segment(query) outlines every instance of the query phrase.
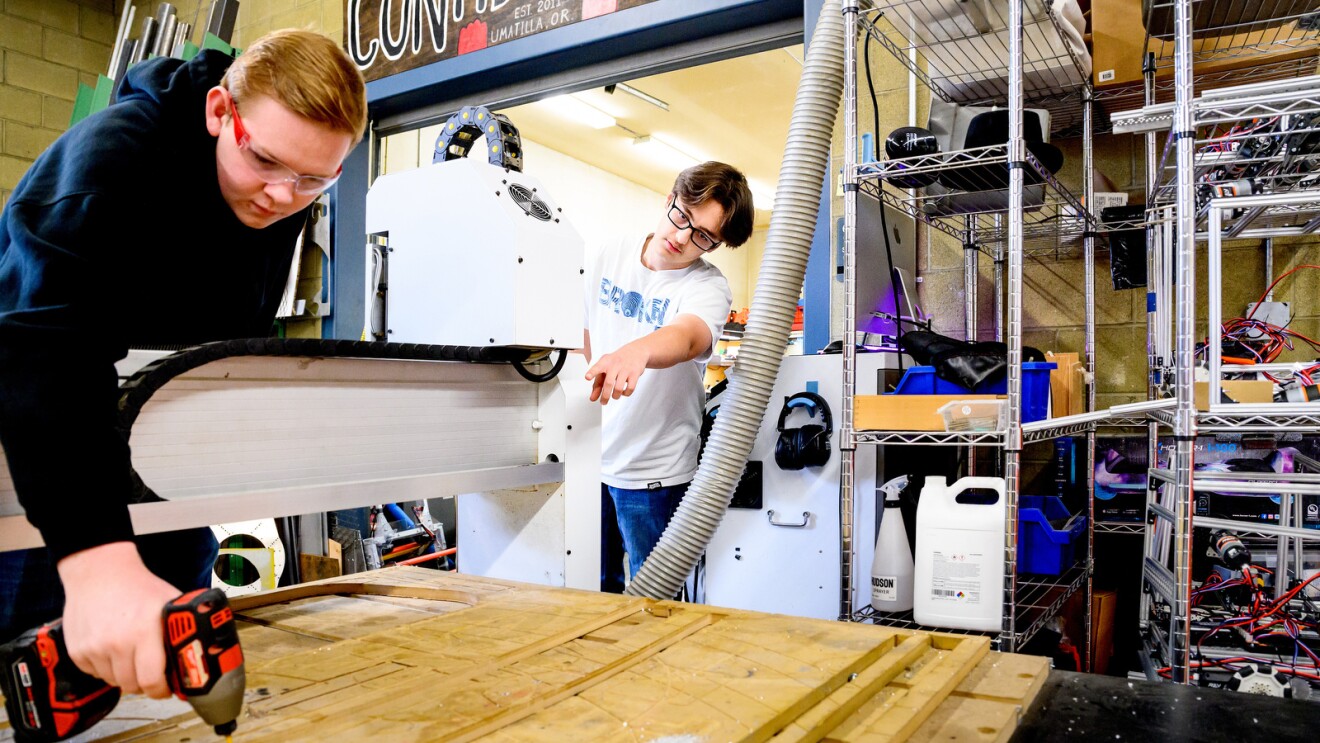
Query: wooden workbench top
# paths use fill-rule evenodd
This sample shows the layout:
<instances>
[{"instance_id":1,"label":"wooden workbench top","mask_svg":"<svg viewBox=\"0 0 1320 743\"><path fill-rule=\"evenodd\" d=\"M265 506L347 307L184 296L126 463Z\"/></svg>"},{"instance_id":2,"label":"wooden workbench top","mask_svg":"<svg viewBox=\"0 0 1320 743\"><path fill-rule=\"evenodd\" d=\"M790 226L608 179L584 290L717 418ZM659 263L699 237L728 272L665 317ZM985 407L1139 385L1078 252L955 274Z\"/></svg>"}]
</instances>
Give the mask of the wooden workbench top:
<instances>
[{"instance_id":1,"label":"wooden workbench top","mask_svg":"<svg viewBox=\"0 0 1320 743\"><path fill-rule=\"evenodd\" d=\"M247 662L246 705L234 739L240 743L343 740L428 741L664 741L668 743L731 741L1006 741L1047 675L1047 659L989 652L987 638L925 633L515 583L418 568L390 568L234 600ZM208 742L215 737L184 703L129 698L86 739ZM0 742L13 735L0 725Z\"/></svg>"}]
</instances>

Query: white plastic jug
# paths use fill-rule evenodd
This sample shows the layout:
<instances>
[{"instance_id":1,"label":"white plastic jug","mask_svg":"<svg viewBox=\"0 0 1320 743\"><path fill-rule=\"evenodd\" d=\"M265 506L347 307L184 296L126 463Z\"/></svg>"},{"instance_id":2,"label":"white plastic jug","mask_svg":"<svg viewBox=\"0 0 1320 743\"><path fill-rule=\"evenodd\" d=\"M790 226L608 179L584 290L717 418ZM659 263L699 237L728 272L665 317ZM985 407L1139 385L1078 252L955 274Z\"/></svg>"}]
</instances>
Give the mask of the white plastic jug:
<instances>
[{"instance_id":1,"label":"white plastic jug","mask_svg":"<svg viewBox=\"0 0 1320 743\"><path fill-rule=\"evenodd\" d=\"M885 484L879 489L885 496L883 514L876 544L871 573L871 605L875 610L885 612L907 611L913 609L913 584L914 562L900 505L900 494L907 485L908 477L904 475Z\"/></svg>"},{"instance_id":2,"label":"white plastic jug","mask_svg":"<svg viewBox=\"0 0 1320 743\"><path fill-rule=\"evenodd\" d=\"M961 479L949 486L945 477L926 477L917 510L916 553L914 572L914 620L920 624L937 627L987 631L1002 629L1006 507L1005 482L1002 478L970 477ZM991 490L998 496L992 504L960 503L957 496L971 489Z\"/></svg>"}]
</instances>

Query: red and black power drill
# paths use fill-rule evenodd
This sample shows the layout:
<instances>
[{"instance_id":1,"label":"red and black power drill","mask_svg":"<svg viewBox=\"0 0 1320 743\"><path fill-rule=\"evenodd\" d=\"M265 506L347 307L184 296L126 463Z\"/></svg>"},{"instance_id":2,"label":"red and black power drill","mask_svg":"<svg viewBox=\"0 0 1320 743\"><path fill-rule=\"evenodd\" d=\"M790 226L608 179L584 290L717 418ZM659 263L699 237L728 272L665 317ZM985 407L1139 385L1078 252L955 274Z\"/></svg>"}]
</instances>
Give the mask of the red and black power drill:
<instances>
[{"instance_id":1,"label":"red and black power drill","mask_svg":"<svg viewBox=\"0 0 1320 743\"><path fill-rule=\"evenodd\" d=\"M44 743L62 740L93 727L114 708L120 697L120 689L79 670L68 656L62 635L62 619L29 631L0 648L0 690L4 696L9 722L19 743ZM171 601L162 611L167 661L166 676L172 692L192 705L197 714L220 735L230 736L236 728L245 689L244 660L232 611L223 592L215 588L194 590Z\"/></svg>"}]
</instances>

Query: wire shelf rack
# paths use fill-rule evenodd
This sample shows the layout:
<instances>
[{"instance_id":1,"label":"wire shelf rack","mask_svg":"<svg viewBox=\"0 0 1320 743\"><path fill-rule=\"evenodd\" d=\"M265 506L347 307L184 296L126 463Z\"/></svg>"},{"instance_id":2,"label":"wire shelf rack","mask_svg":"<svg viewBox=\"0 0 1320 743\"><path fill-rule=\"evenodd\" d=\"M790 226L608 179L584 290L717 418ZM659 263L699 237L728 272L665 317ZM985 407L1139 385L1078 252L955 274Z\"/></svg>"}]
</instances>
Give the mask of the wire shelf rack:
<instances>
[{"instance_id":1,"label":"wire shelf rack","mask_svg":"<svg viewBox=\"0 0 1320 743\"><path fill-rule=\"evenodd\" d=\"M1009 66L1007 3L989 0L949 3L938 0L863 0L859 22L865 33L908 67L909 71L945 102L973 105L1007 105ZM1077 132L1082 128L1084 90L1089 86L1090 60L1079 29L1057 14L1047 0L1023 0L1022 77L1024 100L1031 106L1050 110L1053 132Z\"/></svg>"},{"instance_id":2,"label":"wire shelf rack","mask_svg":"<svg viewBox=\"0 0 1320 743\"><path fill-rule=\"evenodd\" d=\"M861 164L855 170L861 191L961 241L966 239L970 219L972 240L984 248L1008 241L1007 219L1003 216L1009 204L1009 158L1006 144ZM1081 243L1091 219L1077 198L1028 150L1023 201L1023 251L1025 257L1067 257L1081 252Z\"/></svg>"},{"instance_id":3,"label":"wire shelf rack","mask_svg":"<svg viewBox=\"0 0 1320 743\"><path fill-rule=\"evenodd\" d=\"M1059 576L1040 576L1020 575L1017 583L1015 647L1020 648L1033 637L1055 617L1069 598L1084 585L1090 570L1090 560L1082 560ZM983 632L943 628L918 624L913 617L913 611L895 612L878 612L869 606L854 614L853 620L900 628L971 635L993 636L997 645L1002 632Z\"/></svg>"},{"instance_id":4,"label":"wire shelf rack","mask_svg":"<svg viewBox=\"0 0 1320 743\"><path fill-rule=\"evenodd\" d=\"M1247 68L1228 70L1216 70L1201 72L1196 75L1196 90L1203 92L1251 84L1291 80L1316 74L1318 59L1315 55L1300 58L1262 62ZM1134 111L1145 106L1144 86L1140 83L1096 90L1092 98L1097 108L1097 132L1109 130L1106 126L1116 114ZM1156 78L1153 85L1154 105L1173 103L1175 95L1175 86L1171 76Z\"/></svg>"},{"instance_id":5,"label":"wire shelf rack","mask_svg":"<svg viewBox=\"0 0 1320 743\"><path fill-rule=\"evenodd\" d=\"M1094 532L1099 533L1122 534L1131 535L1142 535L1145 533L1146 525L1140 522L1108 522L1096 521L1094 525Z\"/></svg>"},{"instance_id":6,"label":"wire shelf rack","mask_svg":"<svg viewBox=\"0 0 1320 743\"><path fill-rule=\"evenodd\" d=\"M1301 78L1228 87L1200 94L1192 106L1196 130L1194 161L1194 179L1201 231L1205 226L1206 211L1211 198L1320 190L1320 74ZM1316 202L1280 204L1227 212L1224 226L1226 238L1274 237L1311 234L1320 228L1320 197ZM1151 193L1152 208L1140 225L1100 223L1101 231L1150 225L1160 222L1159 207L1176 203L1177 183L1173 138L1167 138L1159 169L1160 180ZM1173 104L1158 104L1113 115L1116 132L1164 131L1172 124Z\"/></svg>"},{"instance_id":7,"label":"wire shelf rack","mask_svg":"<svg viewBox=\"0 0 1320 743\"><path fill-rule=\"evenodd\" d=\"M957 445L962 446L988 446L995 447L1002 446L1005 434L1001 431L966 432L924 431L886 431L864 430L855 432L854 438L856 443L896 445L914 445L937 446Z\"/></svg>"},{"instance_id":8,"label":"wire shelf rack","mask_svg":"<svg viewBox=\"0 0 1320 743\"><path fill-rule=\"evenodd\" d=\"M1193 39L1191 51L1193 64L1228 62L1296 52L1303 55L1314 50L1320 38L1320 11L1311 0L1200 0L1191 4ZM1149 49L1155 53L1157 68L1168 68L1174 64L1174 0L1157 0L1148 4L1145 22Z\"/></svg>"},{"instance_id":9,"label":"wire shelf rack","mask_svg":"<svg viewBox=\"0 0 1320 743\"><path fill-rule=\"evenodd\" d=\"M1249 412L1239 413L1203 412L1198 415L1198 432L1211 433L1249 433L1253 432L1274 433L1313 433L1320 432L1320 404L1313 413L1277 413Z\"/></svg>"}]
</instances>

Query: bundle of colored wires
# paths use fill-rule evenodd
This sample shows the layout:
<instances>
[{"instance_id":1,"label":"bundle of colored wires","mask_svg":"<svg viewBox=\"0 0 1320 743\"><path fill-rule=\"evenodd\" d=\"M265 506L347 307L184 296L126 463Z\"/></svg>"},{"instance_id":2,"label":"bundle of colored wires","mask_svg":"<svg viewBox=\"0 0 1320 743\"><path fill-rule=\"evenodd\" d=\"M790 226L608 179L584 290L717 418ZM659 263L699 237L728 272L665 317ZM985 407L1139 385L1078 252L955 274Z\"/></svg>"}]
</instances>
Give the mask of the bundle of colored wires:
<instances>
[{"instance_id":1,"label":"bundle of colored wires","mask_svg":"<svg viewBox=\"0 0 1320 743\"><path fill-rule=\"evenodd\" d=\"M1260 566L1249 565L1242 568L1240 577L1224 578L1216 570L1192 594L1192 606L1200 606L1205 596L1243 587L1251 594L1247 605L1239 606L1224 598L1223 603L1230 615L1200 637L1196 645L1199 661L1193 664L1193 668L1212 667L1236 670L1235 664L1252 662L1269 666L1290 675L1320 682L1320 657L1303 638L1303 631L1316 632L1320 627L1312 612L1311 618L1295 616L1290 605L1300 597L1309 606L1304 590L1319 578L1320 574L1312 575L1276 598L1267 597L1263 591L1263 583L1255 573L1272 572ZM1230 629L1237 630L1249 648L1276 646L1275 640L1291 641L1292 651L1290 660L1243 656L1226 659L1205 659L1203 649L1204 643L1222 631ZM1160 673L1167 675L1168 669L1162 669Z\"/></svg>"},{"instance_id":2,"label":"bundle of colored wires","mask_svg":"<svg viewBox=\"0 0 1320 743\"><path fill-rule=\"evenodd\" d=\"M1233 318L1221 325L1221 360L1223 364L1242 365L1272 363L1283 351L1294 349L1294 339L1310 346L1315 351L1320 352L1320 342L1285 326L1277 326L1254 318L1255 313L1282 280L1302 269L1320 269L1320 265L1300 264L1283 273L1269 285L1246 317ZM1311 384L1311 374L1320 369L1320 363L1308 367L1295 375L1306 384ZM1267 374L1269 378L1277 383L1284 381ZM1198 354L1206 350L1203 344Z\"/></svg>"}]
</instances>

